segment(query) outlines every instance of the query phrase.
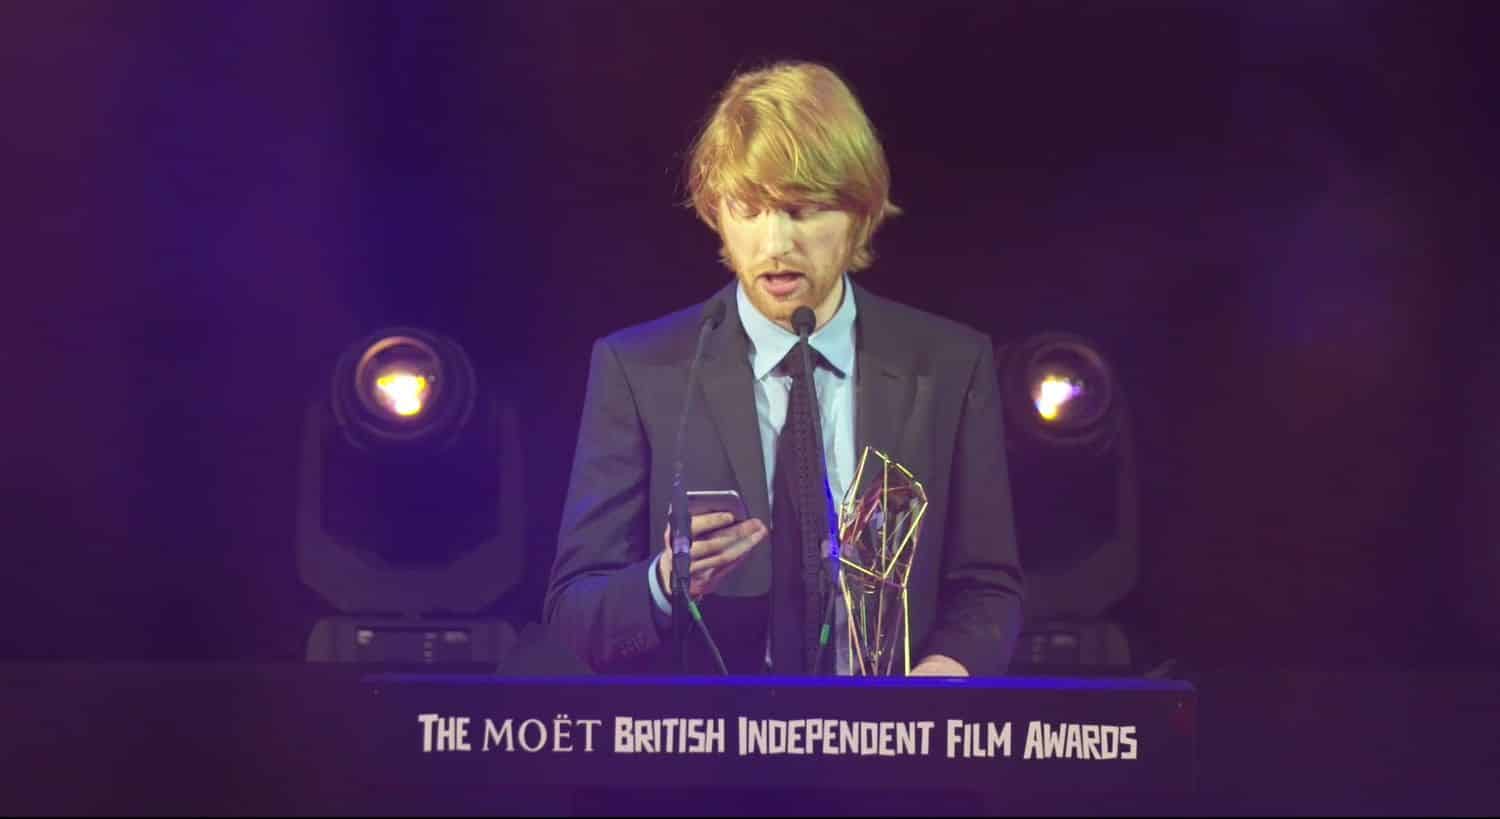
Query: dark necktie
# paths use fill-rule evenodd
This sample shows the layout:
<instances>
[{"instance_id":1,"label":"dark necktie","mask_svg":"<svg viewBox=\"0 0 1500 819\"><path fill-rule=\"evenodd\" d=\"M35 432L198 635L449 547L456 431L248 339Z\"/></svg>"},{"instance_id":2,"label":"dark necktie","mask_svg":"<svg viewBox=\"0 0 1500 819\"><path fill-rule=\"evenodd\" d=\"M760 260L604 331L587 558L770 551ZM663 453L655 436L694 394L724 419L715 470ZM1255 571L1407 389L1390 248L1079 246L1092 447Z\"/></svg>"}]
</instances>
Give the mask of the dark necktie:
<instances>
[{"instance_id":1,"label":"dark necktie","mask_svg":"<svg viewBox=\"0 0 1500 819\"><path fill-rule=\"evenodd\" d=\"M779 366L792 377L786 420L778 437L773 482L772 538L771 645L773 672L780 674L799 674L813 672L825 593L820 545L828 533L824 512L828 494L820 462L820 425L810 373L804 372L803 341L799 341ZM815 366L820 357L816 351L808 350Z\"/></svg>"}]
</instances>

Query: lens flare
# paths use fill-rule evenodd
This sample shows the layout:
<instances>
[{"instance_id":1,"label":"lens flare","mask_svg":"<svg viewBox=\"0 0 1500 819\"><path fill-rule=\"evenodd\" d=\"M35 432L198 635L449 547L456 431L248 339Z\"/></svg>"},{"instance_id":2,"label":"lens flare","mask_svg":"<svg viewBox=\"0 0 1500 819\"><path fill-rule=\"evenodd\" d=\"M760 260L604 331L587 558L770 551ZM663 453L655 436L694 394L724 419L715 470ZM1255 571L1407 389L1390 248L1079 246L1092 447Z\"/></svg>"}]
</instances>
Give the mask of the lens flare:
<instances>
[{"instance_id":1,"label":"lens flare","mask_svg":"<svg viewBox=\"0 0 1500 819\"><path fill-rule=\"evenodd\" d=\"M411 417L420 413L430 392L430 385L428 379L420 375L403 371L394 371L382 375L376 380L377 394L381 403L401 417Z\"/></svg>"},{"instance_id":2,"label":"lens flare","mask_svg":"<svg viewBox=\"0 0 1500 819\"><path fill-rule=\"evenodd\" d=\"M1033 393L1034 403L1039 414L1044 420L1052 421L1057 419L1066 403L1082 393L1081 385L1069 379L1057 375L1049 374L1039 383Z\"/></svg>"}]
</instances>

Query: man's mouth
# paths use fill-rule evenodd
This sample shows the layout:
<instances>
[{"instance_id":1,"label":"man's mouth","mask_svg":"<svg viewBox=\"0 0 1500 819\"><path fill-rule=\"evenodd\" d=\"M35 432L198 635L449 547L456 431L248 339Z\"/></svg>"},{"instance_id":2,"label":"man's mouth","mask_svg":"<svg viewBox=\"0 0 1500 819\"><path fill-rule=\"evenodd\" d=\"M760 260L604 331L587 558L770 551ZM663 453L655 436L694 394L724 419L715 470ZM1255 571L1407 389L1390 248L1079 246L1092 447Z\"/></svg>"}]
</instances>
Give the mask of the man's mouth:
<instances>
[{"instance_id":1,"label":"man's mouth","mask_svg":"<svg viewBox=\"0 0 1500 819\"><path fill-rule=\"evenodd\" d=\"M780 271L778 272L761 274L759 278L764 290L774 297L784 297L792 295L799 289L804 278L804 274L796 271Z\"/></svg>"}]
</instances>

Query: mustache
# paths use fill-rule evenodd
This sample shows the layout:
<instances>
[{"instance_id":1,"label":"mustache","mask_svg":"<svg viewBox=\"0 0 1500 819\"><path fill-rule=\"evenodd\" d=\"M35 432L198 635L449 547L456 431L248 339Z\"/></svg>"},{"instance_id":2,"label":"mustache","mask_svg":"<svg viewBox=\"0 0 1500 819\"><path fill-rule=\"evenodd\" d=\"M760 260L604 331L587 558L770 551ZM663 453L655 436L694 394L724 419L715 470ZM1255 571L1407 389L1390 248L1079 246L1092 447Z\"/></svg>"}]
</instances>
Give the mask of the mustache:
<instances>
[{"instance_id":1,"label":"mustache","mask_svg":"<svg viewBox=\"0 0 1500 819\"><path fill-rule=\"evenodd\" d=\"M805 268L782 264L778 264L761 268L754 273L755 276L786 274L806 275Z\"/></svg>"}]
</instances>

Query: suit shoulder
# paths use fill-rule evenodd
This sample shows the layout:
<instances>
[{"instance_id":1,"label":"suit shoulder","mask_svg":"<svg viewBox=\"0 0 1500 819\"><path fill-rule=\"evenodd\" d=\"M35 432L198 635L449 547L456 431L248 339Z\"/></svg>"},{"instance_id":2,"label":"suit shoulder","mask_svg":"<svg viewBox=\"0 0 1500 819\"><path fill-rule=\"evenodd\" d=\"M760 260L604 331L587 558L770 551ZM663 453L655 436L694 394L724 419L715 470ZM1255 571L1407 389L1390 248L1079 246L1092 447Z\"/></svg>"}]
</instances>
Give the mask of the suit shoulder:
<instances>
[{"instance_id":1,"label":"suit shoulder","mask_svg":"<svg viewBox=\"0 0 1500 819\"><path fill-rule=\"evenodd\" d=\"M702 309L702 305L694 305L651 320L626 327L608 334L601 338L598 343L612 349L622 360L635 361L655 361L674 357L686 346L690 353Z\"/></svg>"},{"instance_id":2,"label":"suit shoulder","mask_svg":"<svg viewBox=\"0 0 1500 819\"><path fill-rule=\"evenodd\" d=\"M992 349L992 340L990 335L965 323L876 295L865 290L860 293L860 298L876 309L883 324L888 324L894 334L905 338L920 339L923 345L931 349L955 353L980 349Z\"/></svg>"}]
</instances>

